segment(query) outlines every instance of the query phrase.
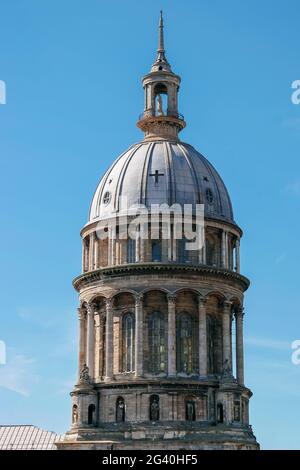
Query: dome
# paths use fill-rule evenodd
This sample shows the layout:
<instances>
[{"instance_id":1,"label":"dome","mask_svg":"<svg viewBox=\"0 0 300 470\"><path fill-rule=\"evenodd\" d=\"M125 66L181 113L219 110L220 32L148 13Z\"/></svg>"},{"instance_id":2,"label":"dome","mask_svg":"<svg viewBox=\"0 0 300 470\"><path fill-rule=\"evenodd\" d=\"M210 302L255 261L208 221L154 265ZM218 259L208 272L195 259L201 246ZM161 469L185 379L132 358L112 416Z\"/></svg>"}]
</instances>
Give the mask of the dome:
<instances>
[{"instance_id":1,"label":"dome","mask_svg":"<svg viewBox=\"0 0 300 470\"><path fill-rule=\"evenodd\" d=\"M100 181L93 198L89 214L89 223L105 218L111 217L131 206L142 204L150 209L152 204L166 204L171 205L176 203L181 205L188 204L204 204L206 217L234 223L232 207L228 192L221 178L213 166L198 152L191 145L178 141L174 141L143 141L132 146L117 158Z\"/></svg>"}]
</instances>

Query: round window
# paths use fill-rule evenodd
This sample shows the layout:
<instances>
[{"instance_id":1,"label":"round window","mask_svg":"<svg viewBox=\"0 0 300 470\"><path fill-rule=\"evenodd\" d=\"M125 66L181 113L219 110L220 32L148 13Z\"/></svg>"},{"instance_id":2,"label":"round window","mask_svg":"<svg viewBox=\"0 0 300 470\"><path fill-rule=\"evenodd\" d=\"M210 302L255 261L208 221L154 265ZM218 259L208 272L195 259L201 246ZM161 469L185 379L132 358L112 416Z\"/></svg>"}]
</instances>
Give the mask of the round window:
<instances>
[{"instance_id":1,"label":"round window","mask_svg":"<svg viewBox=\"0 0 300 470\"><path fill-rule=\"evenodd\" d=\"M103 197L103 202L105 205L109 204L109 203L111 199L111 193L108 191L106 191Z\"/></svg>"},{"instance_id":2,"label":"round window","mask_svg":"<svg viewBox=\"0 0 300 470\"><path fill-rule=\"evenodd\" d=\"M212 204L214 199L214 196L212 190L209 188L207 188L206 191L206 199L209 204Z\"/></svg>"}]
</instances>

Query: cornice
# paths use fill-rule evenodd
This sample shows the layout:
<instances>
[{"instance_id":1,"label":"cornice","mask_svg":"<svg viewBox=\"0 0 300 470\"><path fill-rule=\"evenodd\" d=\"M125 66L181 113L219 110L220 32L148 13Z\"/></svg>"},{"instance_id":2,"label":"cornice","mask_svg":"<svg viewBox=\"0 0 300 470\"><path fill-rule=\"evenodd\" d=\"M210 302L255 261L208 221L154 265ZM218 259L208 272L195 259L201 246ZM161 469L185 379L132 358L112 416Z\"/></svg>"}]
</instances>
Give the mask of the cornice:
<instances>
[{"instance_id":1,"label":"cornice","mask_svg":"<svg viewBox=\"0 0 300 470\"><path fill-rule=\"evenodd\" d=\"M73 281L73 285L76 290L79 291L83 288L97 281L123 276L139 275L160 274L168 273L177 274L183 273L186 274L197 274L201 277L213 277L222 279L225 281L229 280L238 282L245 292L248 288L251 282L246 277L238 273L224 269L206 266L175 264L171 263L167 264L149 263L138 263L136 264L129 264L109 267L87 272L76 277Z\"/></svg>"}]
</instances>

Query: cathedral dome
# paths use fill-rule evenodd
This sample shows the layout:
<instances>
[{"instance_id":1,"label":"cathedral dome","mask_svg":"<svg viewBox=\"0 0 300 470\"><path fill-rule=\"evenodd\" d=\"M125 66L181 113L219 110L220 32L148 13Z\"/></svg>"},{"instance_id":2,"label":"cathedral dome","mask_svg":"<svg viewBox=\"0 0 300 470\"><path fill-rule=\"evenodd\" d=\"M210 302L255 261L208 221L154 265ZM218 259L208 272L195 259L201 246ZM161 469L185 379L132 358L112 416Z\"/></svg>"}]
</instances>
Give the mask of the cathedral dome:
<instances>
[{"instance_id":1,"label":"cathedral dome","mask_svg":"<svg viewBox=\"0 0 300 470\"><path fill-rule=\"evenodd\" d=\"M157 140L155 141L143 141L132 146L124 153L119 156L104 175L97 188L92 201L89 214L89 223L105 218L111 217L127 208L141 204L150 209L152 204L178 204L182 206L186 204L204 204L206 217L217 219L227 222L234 223L232 207L229 195L221 178L213 166L206 159L190 145L179 141Z\"/></svg>"}]
</instances>

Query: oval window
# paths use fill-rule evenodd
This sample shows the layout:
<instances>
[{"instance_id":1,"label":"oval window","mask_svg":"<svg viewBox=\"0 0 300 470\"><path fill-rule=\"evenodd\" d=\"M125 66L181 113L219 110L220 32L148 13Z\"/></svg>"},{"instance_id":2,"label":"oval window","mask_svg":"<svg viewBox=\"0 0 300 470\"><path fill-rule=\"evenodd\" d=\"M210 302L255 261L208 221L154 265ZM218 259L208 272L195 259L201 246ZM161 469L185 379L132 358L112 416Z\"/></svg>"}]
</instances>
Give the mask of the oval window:
<instances>
[{"instance_id":1,"label":"oval window","mask_svg":"<svg viewBox=\"0 0 300 470\"><path fill-rule=\"evenodd\" d=\"M206 191L206 199L209 204L212 204L214 199L214 196L212 190L209 188L207 188Z\"/></svg>"},{"instance_id":2,"label":"oval window","mask_svg":"<svg viewBox=\"0 0 300 470\"><path fill-rule=\"evenodd\" d=\"M103 202L105 205L109 204L109 203L111 199L111 193L108 191L106 191L103 197Z\"/></svg>"}]
</instances>

